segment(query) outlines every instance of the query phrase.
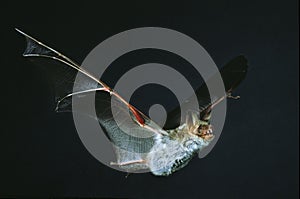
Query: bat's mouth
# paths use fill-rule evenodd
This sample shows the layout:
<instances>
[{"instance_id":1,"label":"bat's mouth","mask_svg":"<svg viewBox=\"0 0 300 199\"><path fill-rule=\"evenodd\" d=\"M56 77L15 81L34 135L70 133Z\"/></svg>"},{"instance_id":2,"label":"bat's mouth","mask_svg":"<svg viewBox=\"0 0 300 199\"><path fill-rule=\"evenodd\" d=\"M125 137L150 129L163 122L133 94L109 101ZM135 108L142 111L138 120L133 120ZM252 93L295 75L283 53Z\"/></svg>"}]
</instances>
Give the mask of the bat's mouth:
<instances>
[{"instance_id":1,"label":"bat's mouth","mask_svg":"<svg viewBox=\"0 0 300 199\"><path fill-rule=\"evenodd\" d=\"M214 137L212 127L211 125L201 125L200 127L199 125L198 132L198 136L205 140L209 141L210 140Z\"/></svg>"}]
</instances>

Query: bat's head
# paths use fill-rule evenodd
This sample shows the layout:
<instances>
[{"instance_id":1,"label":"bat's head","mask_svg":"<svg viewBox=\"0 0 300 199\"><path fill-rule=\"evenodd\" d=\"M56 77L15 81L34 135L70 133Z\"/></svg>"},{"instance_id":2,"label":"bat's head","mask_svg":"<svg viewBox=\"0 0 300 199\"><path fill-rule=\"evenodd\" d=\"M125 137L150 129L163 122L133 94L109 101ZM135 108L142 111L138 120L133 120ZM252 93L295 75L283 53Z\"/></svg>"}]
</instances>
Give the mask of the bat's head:
<instances>
[{"instance_id":1,"label":"bat's head","mask_svg":"<svg viewBox=\"0 0 300 199\"><path fill-rule=\"evenodd\" d=\"M203 140L205 142L210 142L214 137L212 127L212 125L210 125L208 120L200 120L198 114L195 112L190 112L187 116L186 123L188 131L188 132L197 136Z\"/></svg>"},{"instance_id":2,"label":"bat's head","mask_svg":"<svg viewBox=\"0 0 300 199\"><path fill-rule=\"evenodd\" d=\"M196 135L197 135L205 141L211 141L214 137L212 127L212 125L208 124L200 124L197 130L198 131Z\"/></svg>"}]
</instances>

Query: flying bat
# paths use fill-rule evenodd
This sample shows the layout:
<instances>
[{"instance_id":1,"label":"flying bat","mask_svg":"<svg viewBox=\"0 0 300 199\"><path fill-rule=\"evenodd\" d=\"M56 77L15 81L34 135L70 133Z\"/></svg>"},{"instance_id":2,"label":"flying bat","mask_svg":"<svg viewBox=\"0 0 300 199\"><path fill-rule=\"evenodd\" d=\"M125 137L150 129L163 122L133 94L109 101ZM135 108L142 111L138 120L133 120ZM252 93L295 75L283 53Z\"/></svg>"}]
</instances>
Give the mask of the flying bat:
<instances>
[{"instance_id":1,"label":"flying bat","mask_svg":"<svg viewBox=\"0 0 300 199\"><path fill-rule=\"evenodd\" d=\"M26 38L26 48L22 56L30 58L34 61L43 61L43 66L52 78L54 84L56 107L55 112L72 111L72 98L77 97L83 98L91 95L95 95L95 103L96 117L91 118L97 120L108 138L114 146L116 157L116 161L110 164L116 165L130 173L140 170L148 170L158 176L167 176L182 168L187 165L194 155L210 144L214 137L212 127L210 121L212 110L217 104L227 97L234 98L239 98L231 95L234 89L240 84L247 74L247 59L243 56L238 56L225 65L220 71L225 87L225 95L210 99L210 97L205 83L201 84L195 91L197 98L205 100L199 100L199 112L191 112L187 114L185 123L179 125L180 115L180 108L178 107L168 112L168 120L164 129L158 125L147 116L125 100L115 91L88 71L64 55L21 31L17 29L16 30ZM118 124L114 119L112 111L112 106L117 110L118 114L123 115L121 124ZM79 72L82 76L81 80L74 86L75 78ZM146 137L134 136L142 134L151 135ZM124 129L131 132L124 132ZM210 79L213 81L214 77Z\"/></svg>"}]
</instances>

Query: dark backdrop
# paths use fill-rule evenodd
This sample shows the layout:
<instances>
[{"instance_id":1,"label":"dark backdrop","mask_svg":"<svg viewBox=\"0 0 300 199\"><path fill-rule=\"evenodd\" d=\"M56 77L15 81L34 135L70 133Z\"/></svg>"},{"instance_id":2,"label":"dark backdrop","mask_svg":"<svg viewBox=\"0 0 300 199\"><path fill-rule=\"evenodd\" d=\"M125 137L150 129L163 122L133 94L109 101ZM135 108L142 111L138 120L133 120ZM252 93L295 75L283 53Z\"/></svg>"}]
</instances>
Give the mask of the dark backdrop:
<instances>
[{"instance_id":1,"label":"dark backdrop","mask_svg":"<svg viewBox=\"0 0 300 199\"><path fill-rule=\"evenodd\" d=\"M0 196L83 196L88 197L173 198L256 198L299 198L299 161L298 154L299 123L299 109L298 14L298 1L243 1L227 0L205 2L201 1L162 3L153 1L124 3L123 1L117 2L93 4L85 1L78 3L66 3L50 1L32 3L18 2L1 4L1 102L1 110L2 114L0 140ZM185 33L205 47L219 67L236 55L243 54L249 59L250 70L246 79L236 92L243 97L237 102L229 101L226 123L221 137L212 152L204 159L195 159L185 168L169 177L161 178L148 174L133 174L126 178L124 173L119 172L102 165L88 153L78 137L70 114L56 114L53 110L53 98L46 75L20 56L24 48L24 41L12 28L17 27L58 49L80 63L93 47L110 36L125 30L144 26L157 26L169 28Z\"/></svg>"}]
</instances>

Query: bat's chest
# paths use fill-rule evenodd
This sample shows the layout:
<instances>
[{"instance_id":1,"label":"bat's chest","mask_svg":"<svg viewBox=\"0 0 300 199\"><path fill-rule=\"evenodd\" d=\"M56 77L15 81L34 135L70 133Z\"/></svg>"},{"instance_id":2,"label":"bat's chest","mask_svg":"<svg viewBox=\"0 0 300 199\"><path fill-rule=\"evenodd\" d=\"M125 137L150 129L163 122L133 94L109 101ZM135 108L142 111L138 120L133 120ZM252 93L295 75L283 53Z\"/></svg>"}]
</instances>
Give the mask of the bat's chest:
<instances>
[{"instance_id":1,"label":"bat's chest","mask_svg":"<svg viewBox=\"0 0 300 199\"><path fill-rule=\"evenodd\" d=\"M168 175L185 166L193 156L193 155L195 151L187 150L188 149L181 144L181 143L176 140L173 140L167 139L160 142L157 142L153 147L151 151L148 155L148 165L152 173L156 175Z\"/></svg>"}]
</instances>

